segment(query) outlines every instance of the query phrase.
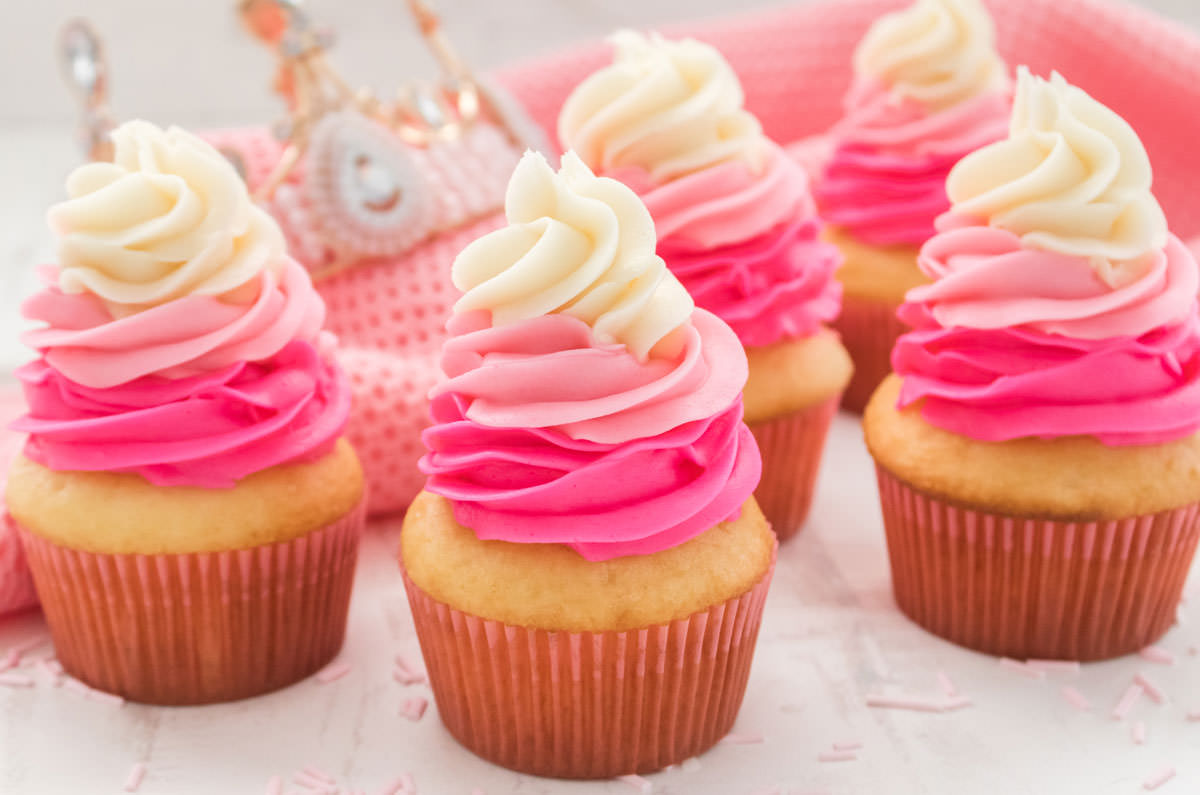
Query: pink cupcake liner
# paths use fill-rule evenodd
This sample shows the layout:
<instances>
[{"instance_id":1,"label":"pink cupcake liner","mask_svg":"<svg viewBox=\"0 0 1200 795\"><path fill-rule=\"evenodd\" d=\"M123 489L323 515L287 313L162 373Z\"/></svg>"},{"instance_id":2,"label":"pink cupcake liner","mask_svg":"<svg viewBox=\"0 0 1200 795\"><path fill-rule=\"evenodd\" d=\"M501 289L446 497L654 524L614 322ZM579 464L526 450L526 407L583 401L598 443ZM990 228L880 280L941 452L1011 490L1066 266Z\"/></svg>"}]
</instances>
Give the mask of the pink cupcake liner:
<instances>
[{"instance_id":1,"label":"pink cupcake liner","mask_svg":"<svg viewBox=\"0 0 1200 795\"><path fill-rule=\"evenodd\" d=\"M289 541L238 550L195 554L123 555L90 553L58 545L17 524L58 656L66 672L91 686L135 701L158 704L199 704L240 699L278 689L310 675L331 660L342 645L365 507L364 502L336 522Z\"/></svg>"},{"instance_id":2,"label":"pink cupcake liner","mask_svg":"<svg viewBox=\"0 0 1200 795\"><path fill-rule=\"evenodd\" d=\"M992 654L1020 658L1098 660L1129 654L1154 642L1171 627L1200 534L1200 503L1147 515L1100 521L1067 521L1006 515L948 502L923 493L876 466L896 598L901 610L925 629L962 646Z\"/></svg>"},{"instance_id":3,"label":"pink cupcake liner","mask_svg":"<svg viewBox=\"0 0 1200 795\"><path fill-rule=\"evenodd\" d=\"M811 506L827 434L842 396L838 394L829 399L794 413L779 418L748 424L757 441L763 460L763 474L754 496L781 542L790 538L801 529Z\"/></svg>"},{"instance_id":4,"label":"pink cupcake liner","mask_svg":"<svg viewBox=\"0 0 1200 795\"><path fill-rule=\"evenodd\" d=\"M899 305L876 300L844 295L841 313L831 325L839 334L854 363L854 372L842 398L842 407L860 414L877 387L892 370L890 357L897 338L910 329L895 316Z\"/></svg>"},{"instance_id":5,"label":"pink cupcake liner","mask_svg":"<svg viewBox=\"0 0 1200 795\"><path fill-rule=\"evenodd\" d=\"M430 597L403 574L409 601L438 710L447 729L466 749L496 764L525 773L558 778L601 778L654 771L704 752L730 731L744 696L764 604L775 563L774 551L769 570L748 592L680 620L627 631L569 632L534 629L485 619L455 609Z\"/></svg>"}]
</instances>

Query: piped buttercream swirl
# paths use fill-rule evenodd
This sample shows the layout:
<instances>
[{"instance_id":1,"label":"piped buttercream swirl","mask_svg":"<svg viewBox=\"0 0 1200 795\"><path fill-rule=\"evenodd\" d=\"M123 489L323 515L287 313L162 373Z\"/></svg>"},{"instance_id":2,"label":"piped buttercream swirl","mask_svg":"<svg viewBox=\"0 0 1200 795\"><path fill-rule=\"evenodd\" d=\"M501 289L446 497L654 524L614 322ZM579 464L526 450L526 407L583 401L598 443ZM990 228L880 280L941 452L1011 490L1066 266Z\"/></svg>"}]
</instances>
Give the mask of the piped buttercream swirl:
<instances>
[{"instance_id":1,"label":"piped buttercream swirl","mask_svg":"<svg viewBox=\"0 0 1200 795\"><path fill-rule=\"evenodd\" d=\"M1151 255L1164 247L1168 238L1165 215L1151 191L1152 171L1146 151L1129 123L1056 73L1047 81L1021 68L1008 137L968 155L949 174L947 190L956 214L977 218L1018 235L1027 247L1087 258L1104 281L1113 287L1138 279L1150 264Z\"/></svg>"},{"instance_id":2,"label":"piped buttercream swirl","mask_svg":"<svg viewBox=\"0 0 1200 795\"><path fill-rule=\"evenodd\" d=\"M765 141L758 120L743 108L744 94L734 70L714 47L692 39L668 40L656 34L645 35L623 30L612 37L615 48L614 63L590 75L568 96L558 119L558 137L565 148L573 149L600 174L628 166L643 169L658 183L732 160L741 160L757 170L763 162Z\"/></svg>"},{"instance_id":3,"label":"piped buttercream swirl","mask_svg":"<svg viewBox=\"0 0 1200 795\"><path fill-rule=\"evenodd\" d=\"M51 228L58 234L59 286L66 293L92 292L107 303L114 314L124 314L188 295L223 295L237 290L255 279L263 269L278 268L283 262L284 240L276 221L252 203L244 184L229 162L209 144L176 127L165 131L145 121L131 121L113 130L114 161L89 163L74 170L67 181L68 200L53 207L48 216Z\"/></svg>"},{"instance_id":4,"label":"piped buttercream swirl","mask_svg":"<svg viewBox=\"0 0 1200 795\"><path fill-rule=\"evenodd\" d=\"M668 355L679 350L678 329L688 321L694 302L655 252L655 229L649 213L633 192L615 180L595 176L573 151L563 155L561 172L555 173L542 155L528 151L517 166L508 187L505 204L509 225L470 243L456 258L452 271L453 282L464 294L455 305L455 312L490 311L493 325L505 325L552 313L564 313L591 325L600 342L624 343L642 360L653 350Z\"/></svg>"}]
</instances>

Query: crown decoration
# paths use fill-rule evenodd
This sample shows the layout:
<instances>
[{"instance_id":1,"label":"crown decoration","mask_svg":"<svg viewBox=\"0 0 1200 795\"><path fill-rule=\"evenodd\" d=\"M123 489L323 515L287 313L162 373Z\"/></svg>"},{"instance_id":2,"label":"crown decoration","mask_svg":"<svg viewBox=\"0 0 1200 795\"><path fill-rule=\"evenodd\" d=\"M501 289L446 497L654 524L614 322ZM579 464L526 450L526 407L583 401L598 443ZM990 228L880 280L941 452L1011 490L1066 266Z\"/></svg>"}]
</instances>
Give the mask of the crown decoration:
<instances>
[{"instance_id":1,"label":"crown decoration","mask_svg":"<svg viewBox=\"0 0 1200 795\"><path fill-rule=\"evenodd\" d=\"M108 71L106 57L101 39L85 19L72 19L66 23L60 32L59 53L64 79L81 103L80 141L89 158L95 160L111 160L114 147L108 135L116 125L108 105Z\"/></svg>"},{"instance_id":2,"label":"crown decoration","mask_svg":"<svg viewBox=\"0 0 1200 795\"><path fill-rule=\"evenodd\" d=\"M401 255L433 236L500 211L504 184L521 151L527 148L547 149L542 133L520 110L474 75L443 34L439 19L422 0L408 0L407 6L442 73L437 81L409 81L402 85L394 100L386 101L367 89L353 89L332 65L327 55L336 38L330 29L315 23L300 0L240 0L237 10L246 29L275 53L277 60L274 88L284 101L288 116L270 127L278 142L277 155L266 173L235 140L215 134L210 138L249 183L253 196L287 227L301 207L308 244L292 247L317 281L332 276L348 268ZM107 132L113 124L107 106L104 58L99 39L87 24L77 20L64 33L62 49L70 80L85 106L83 129L91 157L106 157ZM455 190L471 179L471 191Z\"/></svg>"}]
</instances>

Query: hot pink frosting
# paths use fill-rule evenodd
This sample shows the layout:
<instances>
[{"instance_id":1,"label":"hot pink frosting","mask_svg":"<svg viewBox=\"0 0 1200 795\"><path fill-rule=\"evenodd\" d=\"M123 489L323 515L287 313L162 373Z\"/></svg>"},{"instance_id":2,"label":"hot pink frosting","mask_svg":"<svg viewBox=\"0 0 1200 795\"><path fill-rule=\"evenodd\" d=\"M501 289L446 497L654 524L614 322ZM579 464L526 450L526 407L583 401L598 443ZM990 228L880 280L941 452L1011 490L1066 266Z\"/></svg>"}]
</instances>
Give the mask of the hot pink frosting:
<instances>
[{"instance_id":1,"label":"hot pink frosting","mask_svg":"<svg viewBox=\"0 0 1200 795\"><path fill-rule=\"evenodd\" d=\"M655 552L680 544L736 514L757 484L762 465L752 435L743 423L740 391L747 373L741 346L727 326L707 312L697 309L685 331L684 351L676 359L637 361L623 345L597 344L585 322L558 313L492 329L486 311L453 316L443 362L448 379L431 393L434 424L423 436L430 452L420 462L429 477L427 488L451 499L457 519L483 539L569 545L590 561Z\"/></svg>"},{"instance_id":2,"label":"hot pink frosting","mask_svg":"<svg viewBox=\"0 0 1200 795\"><path fill-rule=\"evenodd\" d=\"M173 379L150 374L116 386L97 389L74 382L42 358L17 370L24 387L30 413L13 424L12 429L30 434L24 453L32 459L54 470L136 472L159 486L187 485L213 488L232 486L238 479L274 465L317 458L330 450L344 427L350 409L349 388L342 374L307 341L292 341L265 361L241 362L202 374Z\"/></svg>"},{"instance_id":3,"label":"hot pink frosting","mask_svg":"<svg viewBox=\"0 0 1200 795\"><path fill-rule=\"evenodd\" d=\"M1200 430L1200 320L1196 298L1200 277L1193 255L1174 237L1153 258L1144 276L1116 290L1103 283L1085 259L1044 251L1023 249L1017 236L1003 230L972 225L965 219L947 215L940 224L944 230L925 244L918 263L936 282L910 290L899 316L915 330L901 337L892 355L893 367L903 378L900 406L923 400L922 415L933 424L976 439L994 441L1031 436L1047 438L1090 434L1111 445L1152 444L1180 438Z\"/></svg>"},{"instance_id":4,"label":"hot pink frosting","mask_svg":"<svg viewBox=\"0 0 1200 795\"><path fill-rule=\"evenodd\" d=\"M741 160L726 162L662 184L651 184L644 173L630 171L615 175L638 191L653 217L659 240L658 252L700 306L718 315L732 327L745 346L760 346L809 335L838 314L841 302L841 285L832 277L841 260L837 248L818 239L821 229L805 172L777 147L770 144L761 175L755 173Z\"/></svg>"},{"instance_id":5,"label":"hot pink frosting","mask_svg":"<svg viewBox=\"0 0 1200 795\"><path fill-rule=\"evenodd\" d=\"M1008 91L990 91L940 111L930 112L915 100L895 98L885 87L871 79L857 79L845 99L846 116L828 133L834 147L815 190L822 216L828 223L848 229L858 240L875 245L921 244L935 233L934 220L951 206L944 187L950 170L964 155L1007 135L1011 101Z\"/></svg>"},{"instance_id":6,"label":"hot pink frosting","mask_svg":"<svg viewBox=\"0 0 1200 795\"><path fill-rule=\"evenodd\" d=\"M348 421L350 388L338 369L328 361L333 339L319 330L326 312L303 267L289 259L278 273L268 268L256 277L255 296L246 304L193 294L116 319L101 300L91 293L67 294L58 289L53 266L41 271L48 286L24 303L24 316L46 324L22 337L42 358L17 370L29 404L29 413L11 427L30 434L25 451L30 458L56 470L137 472L154 484L228 487L244 476L277 464L314 459L328 452Z\"/></svg>"}]
</instances>

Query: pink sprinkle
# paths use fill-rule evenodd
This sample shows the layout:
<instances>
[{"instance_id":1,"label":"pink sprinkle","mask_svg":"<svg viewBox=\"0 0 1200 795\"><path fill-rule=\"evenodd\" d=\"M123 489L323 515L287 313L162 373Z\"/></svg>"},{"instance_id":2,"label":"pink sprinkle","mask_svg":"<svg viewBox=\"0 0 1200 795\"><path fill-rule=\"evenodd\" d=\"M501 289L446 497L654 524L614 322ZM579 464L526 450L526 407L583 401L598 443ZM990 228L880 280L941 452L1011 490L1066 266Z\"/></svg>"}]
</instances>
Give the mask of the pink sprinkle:
<instances>
[{"instance_id":1,"label":"pink sprinkle","mask_svg":"<svg viewBox=\"0 0 1200 795\"><path fill-rule=\"evenodd\" d=\"M34 686L35 682L32 678L26 675L18 673L0 673L0 686L19 688L26 688Z\"/></svg>"},{"instance_id":2,"label":"pink sprinkle","mask_svg":"<svg viewBox=\"0 0 1200 795\"><path fill-rule=\"evenodd\" d=\"M417 721L421 719L427 710L428 704L428 699L421 697L416 697L403 701L400 708L400 714L412 721Z\"/></svg>"},{"instance_id":3,"label":"pink sprinkle","mask_svg":"<svg viewBox=\"0 0 1200 795\"><path fill-rule=\"evenodd\" d=\"M1188 713L1186 717L1188 721L1195 722L1200 722L1200 710L1196 710Z\"/></svg>"},{"instance_id":4,"label":"pink sprinkle","mask_svg":"<svg viewBox=\"0 0 1200 795\"><path fill-rule=\"evenodd\" d=\"M945 696L952 698L958 695L959 692L955 684L945 672L939 670L937 673L937 678Z\"/></svg>"},{"instance_id":5,"label":"pink sprinkle","mask_svg":"<svg viewBox=\"0 0 1200 795\"><path fill-rule=\"evenodd\" d=\"M764 742L764 736L760 733L744 733L740 734L734 733L729 733L719 741L725 744L743 745L750 744L760 744Z\"/></svg>"},{"instance_id":6,"label":"pink sprinkle","mask_svg":"<svg viewBox=\"0 0 1200 795\"><path fill-rule=\"evenodd\" d=\"M293 783L310 790L321 792L328 790L335 782L325 780L306 771L302 770L294 775L292 779Z\"/></svg>"},{"instance_id":7,"label":"pink sprinkle","mask_svg":"<svg viewBox=\"0 0 1200 795\"><path fill-rule=\"evenodd\" d=\"M20 662L21 656L16 649L10 649L0 661L0 671L7 670L17 666Z\"/></svg>"},{"instance_id":8,"label":"pink sprinkle","mask_svg":"<svg viewBox=\"0 0 1200 795\"><path fill-rule=\"evenodd\" d=\"M351 669L351 665L347 662L343 661L338 661L330 664L316 674L315 678L319 684L327 684L337 680L348 674Z\"/></svg>"},{"instance_id":9,"label":"pink sprinkle","mask_svg":"<svg viewBox=\"0 0 1200 795\"><path fill-rule=\"evenodd\" d=\"M283 784L282 779L279 775L274 775L268 780L265 792L265 795L282 795Z\"/></svg>"},{"instance_id":10,"label":"pink sprinkle","mask_svg":"<svg viewBox=\"0 0 1200 795\"><path fill-rule=\"evenodd\" d=\"M968 697L964 696L960 696L949 700L942 704L942 711L945 712L953 711L967 707L972 706L974 702Z\"/></svg>"},{"instance_id":11,"label":"pink sprinkle","mask_svg":"<svg viewBox=\"0 0 1200 795\"><path fill-rule=\"evenodd\" d=\"M404 773L382 789L379 795L392 795L411 790L408 785L412 784L412 778L408 773Z\"/></svg>"},{"instance_id":12,"label":"pink sprinkle","mask_svg":"<svg viewBox=\"0 0 1200 795\"><path fill-rule=\"evenodd\" d=\"M1150 681L1144 673L1139 671L1135 675L1134 680L1155 703L1161 705L1167 703L1167 698L1164 692L1160 688Z\"/></svg>"},{"instance_id":13,"label":"pink sprinkle","mask_svg":"<svg viewBox=\"0 0 1200 795\"><path fill-rule=\"evenodd\" d=\"M1150 646L1141 650L1139 654L1142 658L1148 661L1160 664L1169 665L1174 665L1176 661L1175 656L1170 652L1158 646Z\"/></svg>"},{"instance_id":14,"label":"pink sprinkle","mask_svg":"<svg viewBox=\"0 0 1200 795\"><path fill-rule=\"evenodd\" d=\"M1043 680L1046 675L1045 671L1030 666L1017 660L1009 658L1002 658L999 663L1001 667L1005 668L1026 677L1037 680Z\"/></svg>"},{"instance_id":15,"label":"pink sprinkle","mask_svg":"<svg viewBox=\"0 0 1200 795\"><path fill-rule=\"evenodd\" d=\"M141 762L137 762L131 768L124 784L124 791L129 792L136 792L139 788L146 773L146 765Z\"/></svg>"},{"instance_id":16,"label":"pink sprinkle","mask_svg":"<svg viewBox=\"0 0 1200 795\"><path fill-rule=\"evenodd\" d=\"M1200 655L1200 647L1194 646L1190 646L1187 651L1190 656L1195 656Z\"/></svg>"},{"instance_id":17,"label":"pink sprinkle","mask_svg":"<svg viewBox=\"0 0 1200 795\"><path fill-rule=\"evenodd\" d=\"M87 696L91 690L81 682L75 679L67 679L65 683L65 689Z\"/></svg>"},{"instance_id":18,"label":"pink sprinkle","mask_svg":"<svg viewBox=\"0 0 1200 795\"><path fill-rule=\"evenodd\" d=\"M1149 791L1157 789L1175 777L1176 773L1176 768L1168 766L1157 773L1146 779L1143 783L1143 789Z\"/></svg>"},{"instance_id":19,"label":"pink sprinkle","mask_svg":"<svg viewBox=\"0 0 1200 795\"><path fill-rule=\"evenodd\" d=\"M868 707L887 708L928 712L942 712L946 709L942 702L910 696L900 696L868 695L866 702Z\"/></svg>"},{"instance_id":20,"label":"pink sprinkle","mask_svg":"<svg viewBox=\"0 0 1200 795\"><path fill-rule=\"evenodd\" d=\"M1142 695L1144 691L1143 687L1135 681L1124 693L1114 708L1112 713L1112 717L1117 720L1122 720L1126 717Z\"/></svg>"},{"instance_id":21,"label":"pink sprinkle","mask_svg":"<svg viewBox=\"0 0 1200 795\"><path fill-rule=\"evenodd\" d=\"M61 684L60 675L50 663L49 661L42 659L36 663L37 669L44 675L52 686L57 687Z\"/></svg>"},{"instance_id":22,"label":"pink sprinkle","mask_svg":"<svg viewBox=\"0 0 1200 795\"><path fill-rule=\"evenodd\" d=\"M312 777L323 781L328 784L336 784L336 779L316 766L311 765L302 768L302 772Z\"/></svg>"},{"instance_id":23,"label":"pink sprinkle","mask_svg":"<svg viewBox=\"0 0 1200 795\"><path fill-rule=\"evenodd\" d=\"M653 790L651 782L641 776L634 774L618 776L616 780L620 781L639 791L643 795L650 795Z\"/></svg>"},{"instance_id":24,"label":"pink sprinkle","mask_svg":"<svg viewBox=\"0 0 1200 795\"><path fill-rule=\"evenodd\" d=\"M18 658L31 651L49 642L50 638L44 634L27 640L10 648L10 654L15 653Z\"/></svg>"},{"instance_id":25,"label":"pink sprinkle","mask_svg":"<svg viewBox=\"0 0 1200 795\"><path fill-rule=\"evenodd\" d=\"M407 659L402 655L395 656L395 669L393 672L393 678L402 685L412 685L422 683L426 681L426 676L423 672L411 665Z\"/></svg>"},{"instance_id":26,"label":"pink sprinkle","mask_svg":"<svg viewBox=\"0 0 1200 795\"><path fill-rule=\"evenodd\" d=\"M1076 661L1031 659L1025 663L1028 667L1034 670L1039 670L1048 673L1057 673L1076 674L1080 673L1081 669L1080 663Z\"/></svg>"},{"instance_id":27,"label":"pink sprinkle","mask_svg":"<svg viewBox=\"0 0 1200 795\"><path fill-rule=\"evenodd\" d=\"M1137 745L1144 745L1146 738L1146 727L1144 721L1136 721L1131 728L1131 735L1133 742Z\"/></svg>"},{"instance_id":28,"label":"pink sprinkle","mask_svg":"<svg viewBox=\"0 0 1200 795\"><path fill-rule=\"evenodd\" d=\"M857 761L858 757L856 752L851 750L841 751L836 750L819 753L817 759L820 762L832 762Z\"/></svg>"},{"instance_id":29,"label":"pink sprinkle","mask_svg":"<svg viewBox=\"0 0 1200 795\"><path fill-rule=\"evenodd\" d=\"M832 746L834 750L843 751L855 751L863 748L863 742L858 740L851 740L845 741L834 742Z\"/></svg>"},{"instance_id":30,"label":"pink sprinkle","mask_svg":"<svg viewBox=\"0 0 1200 795\"><path fill-rule=\"evenodd\" d=\"M1088 711L1091 707L1090 702L1075 688L1071 686L1064 686L1061 691L1064 698L1073 706L1082 711Z\"/></svg>"}]
</instances>

